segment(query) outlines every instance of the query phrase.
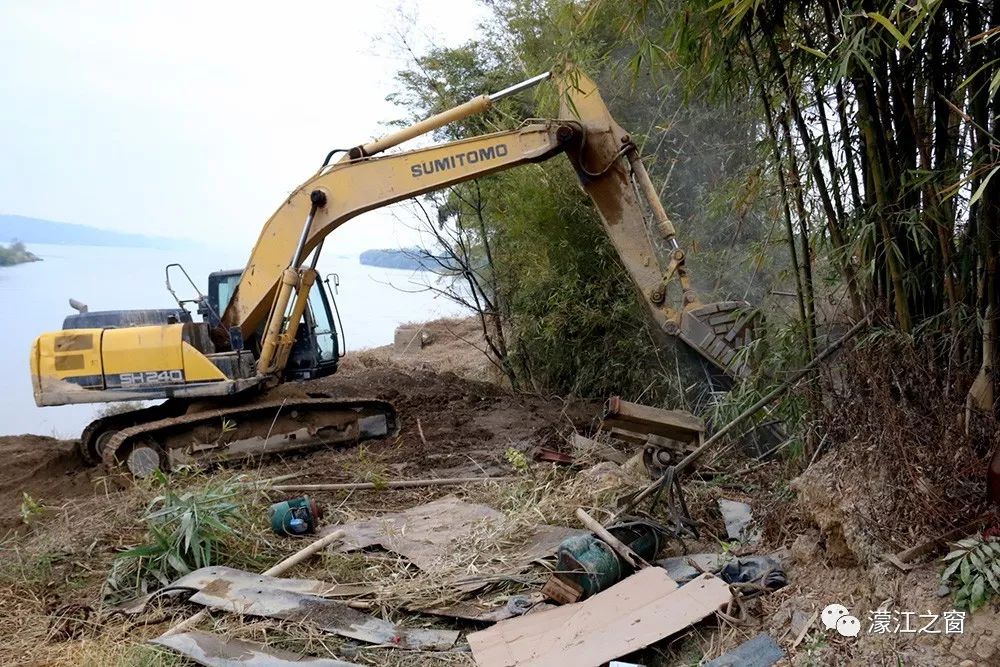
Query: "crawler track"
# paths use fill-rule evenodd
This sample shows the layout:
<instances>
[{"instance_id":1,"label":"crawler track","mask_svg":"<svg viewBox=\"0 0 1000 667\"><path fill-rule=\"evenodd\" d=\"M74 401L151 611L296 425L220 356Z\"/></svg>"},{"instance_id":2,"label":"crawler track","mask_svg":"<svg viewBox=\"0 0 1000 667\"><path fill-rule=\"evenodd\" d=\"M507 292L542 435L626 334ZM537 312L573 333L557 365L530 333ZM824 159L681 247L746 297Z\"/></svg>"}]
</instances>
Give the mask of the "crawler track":
<instances>
[{"instance_id":1,"label":"crawler track","mask_svg":"<svg viewBox=\"0 0 1000 667\"><path fill-rule=\"evenodd\" d=\"M206 409L171 415L177 408L168 404L150 412L126 413L125 418L132 423L116 430L114 422L106 422L90 432L91 451L98 450L104 463L110 466L125 464L133 474L144 475L157 468L167 470L178 465L201 465L314 447L357 443L364 440L395 435L398 431L398 420L392 404L381 400L330 398L286 398L263 402ZM155 417L149 421L135 422L146 417Z\"/></svg>"}]
</instances>

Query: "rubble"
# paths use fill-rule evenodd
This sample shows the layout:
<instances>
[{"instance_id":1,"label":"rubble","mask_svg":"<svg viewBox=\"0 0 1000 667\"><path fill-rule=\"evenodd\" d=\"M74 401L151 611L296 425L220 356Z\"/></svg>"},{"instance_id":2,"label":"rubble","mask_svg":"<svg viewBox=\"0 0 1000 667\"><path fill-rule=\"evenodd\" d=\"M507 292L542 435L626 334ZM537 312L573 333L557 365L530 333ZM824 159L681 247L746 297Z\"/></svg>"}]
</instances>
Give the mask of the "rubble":
<instances>
[{"instance_id":1,"label":"rubble","mask_svg":"<svg viewBox=\"0 0 1000 667\"><path fill-rule=\"evenodd\" d=\"M785 657L785 653L768 634L761 633L722 656L706 663L704 667L770 667Z\"/></svg>"}]
</instances>

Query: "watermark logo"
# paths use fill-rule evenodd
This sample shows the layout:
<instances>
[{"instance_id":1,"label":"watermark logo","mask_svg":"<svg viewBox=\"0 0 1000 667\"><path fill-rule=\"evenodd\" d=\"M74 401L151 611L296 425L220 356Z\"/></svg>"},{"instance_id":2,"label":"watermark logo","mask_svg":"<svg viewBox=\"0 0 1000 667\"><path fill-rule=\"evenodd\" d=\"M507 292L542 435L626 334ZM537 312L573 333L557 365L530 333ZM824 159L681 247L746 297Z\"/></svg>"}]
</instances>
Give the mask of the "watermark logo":
<instances>
[{"instance_id":1,"label":"watermark logo","mask_svg":"<svg viewBox=\"0 0 1000 667\"><path fill-rule=\"evenodd\" d=\"M939 614L930 612L922 613L881 608L867 613L867 624L863 623L843 605L835 603L824 608L821 614L822 623L827 630L834 630L843 637L856 637L862 633L862 627L866 625L866 634L964 634L965 611L955 610L945 611Z\"/></svg>"},{"instance_id":2,"label":"watermark logo","mask_svg":"<svg viewBox=\"0 0 1000 667\"><path fill-rule=\"evenodd\" d=\"M823 623L827 630L835 630L844 637L856 637L860 632L861 623L857 617L851 615L849 611L845 606L835 603L827 606L822 612L821 617Z\"/></svg>"}]
</instances>

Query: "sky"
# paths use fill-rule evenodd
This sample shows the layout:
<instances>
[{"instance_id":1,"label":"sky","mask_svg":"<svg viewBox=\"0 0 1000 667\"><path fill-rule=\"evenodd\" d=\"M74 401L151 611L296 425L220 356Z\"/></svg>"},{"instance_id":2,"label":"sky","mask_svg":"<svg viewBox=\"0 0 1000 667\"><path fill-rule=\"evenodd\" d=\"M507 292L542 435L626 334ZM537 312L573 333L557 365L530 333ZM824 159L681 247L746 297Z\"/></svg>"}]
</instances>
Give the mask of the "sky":
<instances>
[{"instance_id":1,"label":"sky","mask_svg":"<svg viewBox=\"0 0 1000 667\"><path fill-rule=\"evenodd\" d=\"M314 173L330 148L354 146L386 132L385 123L406 115L384 99L394 90L393 73L409 64L399 34L419 52L429 45L456 45L473 38L484 11L476 0L424 0L298 1L291 3L162 0L82 2L37 0L0 4L0 212L123 231L198 240L208 245L250 248L262 226L291 190ZM418 238L401 217L385 210L365 214L338 229L328 240L340 253L412 245Z\"/></svg>"}]
</instances>

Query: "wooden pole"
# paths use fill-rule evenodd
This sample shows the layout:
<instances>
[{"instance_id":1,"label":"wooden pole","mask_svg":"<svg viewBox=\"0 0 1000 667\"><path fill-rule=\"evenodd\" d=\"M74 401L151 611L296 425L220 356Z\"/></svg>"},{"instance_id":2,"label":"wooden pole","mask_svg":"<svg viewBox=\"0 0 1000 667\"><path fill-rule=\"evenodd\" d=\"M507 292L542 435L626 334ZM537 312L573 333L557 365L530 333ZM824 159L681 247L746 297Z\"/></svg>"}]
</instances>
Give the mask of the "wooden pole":
<instances>
[{"instance_id":1,"label":"wooden pole","mask_svg":"<svg viewBox=\"0 0 1000 667\"><path fill-rule=\"evenodd\" d=\"M271 490L289 492L312 491L365 490L459 485L471 483L511 481L513 477L468 477L461 478L420 479L416 480L397 480L382 482L328 483L279 485L271 486Z\"/></svg>"},{"instance_id":2,"label":"wooden pole","mask_svg":"<svg viewBox=\"0 0 1000 667\"><path fill-rule=\"evenodd\" d=\"M595 519L588 514L585 510L579 507L576 511L576 515L583 525L611 547L619 556L635 569L650 565L628 546L623 543L614 536Z\"/></svg>"}]
</instances>

